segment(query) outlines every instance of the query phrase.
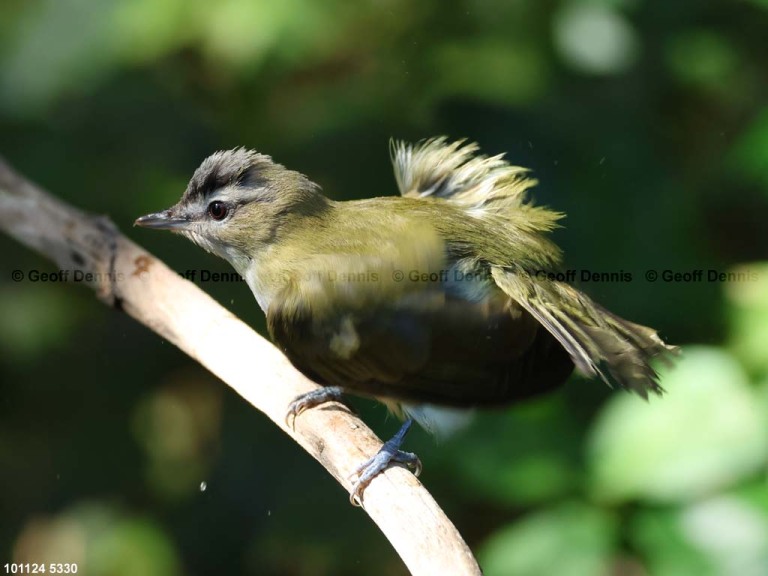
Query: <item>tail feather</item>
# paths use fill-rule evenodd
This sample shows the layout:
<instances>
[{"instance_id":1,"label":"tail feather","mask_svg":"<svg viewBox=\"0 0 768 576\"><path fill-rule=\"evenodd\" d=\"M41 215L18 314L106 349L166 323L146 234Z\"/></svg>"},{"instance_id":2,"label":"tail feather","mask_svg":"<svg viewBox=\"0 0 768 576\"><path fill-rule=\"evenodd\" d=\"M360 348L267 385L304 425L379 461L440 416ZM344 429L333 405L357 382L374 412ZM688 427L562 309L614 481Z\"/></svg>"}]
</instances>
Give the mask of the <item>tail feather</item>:
<instances>
[{"instance_id":1,"label":"tail feather","mask_svg":"<svg viewBox=\"0 0 768 576\"><path fill-rule=\"evenodd\" d=\"M523 204L527 190L537 183L534 179L526 177L528 169L509 165L503 158L503 154L490 157L477 154L479 147L476 143L467 143L464 139L449 143L444 136L421 142L415 145L394 140L390 142L391 154L396 180L402 196L419 198L430 197L442 198L469 208L487 208L496 211L504 211Z\"/></svg>"},{"instance_id":2,"label":"tail feather","mask_svg":"<svg viewBox=\"0 0 768 576\"><path fill-rule=\"evenodd\" d=\"M479 145L464 140L449 142L444 136L412 145L396 141L391 141L391 154L398 186L402 196L425 199L435 198L460 206L468 216L482 220L488 228L495 230L501 250L478 243L469 234L467 242L477 249L475 260L491 266L492 275L497 285L538 321L568 352L578 370L586 375L599 377L610 385L619 385L644 397L650 392L661 393L657 374L650 363L657 357L665 359L678 350L664 343L654 330L625 320L604 309L574 288L562 282L544 281L530 276L524 269L533 266L548 268L556 265L560 257L559 249L543 234L556 227L562 214L527 203L526 192L537 182L527 176L527 169L508 165L501 155L489 157L478 154Z\"/></svg>"},{"instance_id":3,"label":"tail feather","mask_svg":"<svg viewBox=\"0 0 768 576\"><path fill-rule=\"evenodd\" d=\"M527 202L527 191L536 184L536 180L527 176L528 169L509 165L501 155L489 157L478 154L479 145L462 140L450 142L443 136L413 145L392 140L390 146L396 181L402 196L427 200L437 199L460 207L470 221L481 220L488 229L494 230L501 248L492 255L479 253L480 258L498 264L529 262L544 267L556 264L560 257L560 249L544 235L558 226L558 222L564 214Z\"/></svg>"},{"instance_id":4,"label":"tail feather","mask_svg":"<svg viewBox=\"0 0 768 576\"><path fill-rule=\"evenodd\" d=\"M666 345L653 329L624 320L601 307L576 289L564 283L536 280L523 272L493 266L492 275L497 285L524 308L554 336L571 356L578 370L586 375L599 377L611 386L618 385L647 398L648 392L661 393L658 376L650 362L657 357L668 360L670 355L678 352L676 347Z\"/></svg>"}]
</instances>

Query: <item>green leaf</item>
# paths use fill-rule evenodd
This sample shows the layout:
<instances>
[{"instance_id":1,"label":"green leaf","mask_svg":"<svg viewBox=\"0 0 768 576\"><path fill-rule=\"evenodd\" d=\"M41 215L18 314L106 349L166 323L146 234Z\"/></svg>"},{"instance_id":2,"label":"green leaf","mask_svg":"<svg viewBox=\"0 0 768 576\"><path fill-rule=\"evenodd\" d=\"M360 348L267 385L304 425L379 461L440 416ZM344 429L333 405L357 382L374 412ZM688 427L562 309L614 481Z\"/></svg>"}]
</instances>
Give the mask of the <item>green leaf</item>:
<instances>
[{"instance_id":1,"label":"green leaf","mask_svg":"<svg viewBox=\"0 0 768 576\"><path fill-rule=\"evenodd\" d=\"M751 123L735 144L730 155L727 159L727 163L749 180L762 186L764 191L768 193L768 172L765 168L768 164L768 108L764 108Z\"/></svg>"},{"instance_id":2,"label":"green leaf","mask_svg":"<svg viewBox=\"0 0 768 576\"><path fill-rule=\"evenodd\" d=\"M718 495L713 498L693 503L679 510L643 510L636 515L630 527L630 539L635 549L641 551L650 573L656 576L674 576L680 574L716 575L723 574L738 574L742 576L763 576L768 565L768 516L750 495ZM766 492L763 484L757 491Z\"/></svg>"},{"instance_id":3,"label":"green leaf","mask_svg":"<svg viewBox=\"0 0 768 576\"><path fill-rule=\"evenodd\" d=\"M733 274L733 280L725 283L725 293L728 306L727 315L731 330L729 338L730 348L749 370L763 373L768 372L768 305L768 262L746 264L735 268L727 273Z\"/></svg>"},{"instance_id":4,"label":"green leaf","mask_svg":"<svg viewBox=\"0 0 768 576\"><path fill-rule=\"evenodd\" d=\"M679 510L662 509L660 510L641 510L631 519L629 535L632 545L642 556L648 572L656 576L676 576L682 574L695 574L699 576L715 576L714 567L686 538L679 521Z\"/></svg>"},{"instance_id":5,"label":"green leaf","mask_svg":"<svg viewBox=\"0 0 768 576\"><path fill-rule=\"evenodd\" d=\"M616 535L615 520L606 512L581 503L566 503L556 508L532 515L497 532L484 544L478 556L485 576L539 576L543 574L556 574L560 576L581 576L587 574L607 574Z\"/></svg>"},{"instance_id":6,"label":"green leaf","mask_svg":"<svg viewBox=\"0 0 768 576\"><path fill-rule=\"evenodd\" d=\"M460 466L451 465L468 493L487 498L497 503L521 504L547 501L573 491L579 480L577 465L579 442L583 435L568 418L568 406L551 397L517 407L512 411L496 414L483 414L472 429L449 441L450 452L446 454L451 462L459 462Z\"/></svg>"},{"instance_id":7,"label":"green leaf","mask_svg":"<svg viewBox=\"0 0 768 576\"><path fill-rule=\"evenodd\" d=\"M549 71L542 53L535 47L525 43L494 39L485 39L465 42L453 42L438 46L432 55L432 66L435 76L432 88L436 97L462 96L493 103L520 105L539 99L546 89L549 81Z\"/></svg>"},{"instance_id":8,"label":"green leaf","mask_svg":"<svg viewBox=\"0 0 768 576\"><path fill-rule=\"evenodd\" d=\"M768 452L767 418L754 390L750 388L743 370L733 357L715 348L689 347L674 368L664 371L662 382L668 393L662 398L652 398L647 404L630 395L618 395L608 403L596 422L588 444L588 453L592 492L600 499L615 500L642 498L657 501L688 500L732 484L764 467Z\"/></svg>"},{"instance_id":9,"label":"green leaf","mask_svg":"<svg viewBox=\"0 0 768 576\"><path fill-rule=\"evenodd\" d=\"M705 30L696 30L679 34L673 38L666 50L666 61L677 79L689 84L715 90L730 90L734 81L734 76L739 60L737 54L725 36Z\"/></svg>"}]
</instances>

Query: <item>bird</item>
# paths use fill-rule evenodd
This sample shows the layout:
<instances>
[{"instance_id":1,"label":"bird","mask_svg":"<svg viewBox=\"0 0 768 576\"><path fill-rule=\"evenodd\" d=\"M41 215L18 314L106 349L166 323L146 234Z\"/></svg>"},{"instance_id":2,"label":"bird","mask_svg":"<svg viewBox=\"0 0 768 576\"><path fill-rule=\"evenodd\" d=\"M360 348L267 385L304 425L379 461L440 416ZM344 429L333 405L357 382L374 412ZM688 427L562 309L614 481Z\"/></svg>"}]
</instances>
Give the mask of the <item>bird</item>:
<instances>
[{"instance_id":1,"label":"bird","mask_svg":"<svg viewBox=\"0 0 768 576\"><path fill-rule=\"evenodd\" d=\"M550 392L565 382L574 371L645 397L663 392L653 362L657 358L667 360L679 349L665 343L654 329L625 320L601 306L561 277L562 252L549 236L564 215L530 201L529 192L537 183L527 169L509 164L502 155L485 156L477 143L442 136L414 143L389 141L395 181L400 195L334 202L308 177L274 162L270 156L243 147L213 153L196 169L179 202L168 209L137 218L135 225L180 233L205 250L226 259L245 280L266 317L269 336L298 370L322 387L296 398L286 410L290 419L315 406L350 394L376 398L405 421L398 432L378 453L357 468L350 501L360 505L367 484L394 461L421 471L417 455L399 449L414 420L434 435L447 434L464 425L466 410L514 404Z\"/></svg>"}]
</instances>

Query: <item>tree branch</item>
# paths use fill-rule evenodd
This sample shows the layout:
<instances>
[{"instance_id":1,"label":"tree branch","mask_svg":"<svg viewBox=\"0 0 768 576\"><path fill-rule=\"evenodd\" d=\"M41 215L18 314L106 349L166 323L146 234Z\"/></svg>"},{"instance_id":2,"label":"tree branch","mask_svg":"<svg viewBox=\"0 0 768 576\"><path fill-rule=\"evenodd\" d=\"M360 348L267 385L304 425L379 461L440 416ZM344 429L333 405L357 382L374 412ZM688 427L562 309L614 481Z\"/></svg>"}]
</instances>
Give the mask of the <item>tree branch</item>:
<instances>
[{"instance_id":1,"label":"tree branch","mask_svg":"<svg viewBox=\"0 0 768 576\"><path fill-rule=\"evenodd\" d=\"M183 279L164 264L120 233L108 218L85 213L51 196L17 174L0 157L0 228L19 241L55 261L61 270L79 271L104 303L122 310L174 344L225 382L256 408L264 413L324 466L347 491L351 489L350 475L359 464L379 449L381 442L363 422L341 405L335 405L338 409L311 409L296 417L295 430L286 427L285 416L289 401L317 386L298 372L276 348L190 282ZM419 481L408 470L393 466L374 480L365 491L364 508L395 548L413 574L481 574L471 552L451 522Z\"/></svg>"}]
</instances>

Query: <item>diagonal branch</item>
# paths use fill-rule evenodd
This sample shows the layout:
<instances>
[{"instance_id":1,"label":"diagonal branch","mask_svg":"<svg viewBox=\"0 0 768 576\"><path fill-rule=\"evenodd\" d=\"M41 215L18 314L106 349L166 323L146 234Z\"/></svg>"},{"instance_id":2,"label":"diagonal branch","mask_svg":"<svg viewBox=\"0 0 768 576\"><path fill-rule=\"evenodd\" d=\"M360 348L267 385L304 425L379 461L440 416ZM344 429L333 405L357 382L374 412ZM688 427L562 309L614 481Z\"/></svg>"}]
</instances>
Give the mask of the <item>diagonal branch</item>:
<instances>
[{"instance_id":1,"label":"diagonal branch","mask_svg":"<svg viewBox=\"0 0 768 576\"><path fill-rule=\"evenodd\" d=\"M349 476L362 461L379 449L381 442L362 421L341 406L337 410L317 409L302 413L296 420L294 431L285 424L286 408L292 399L316 386L293 368L278 350L189 281L185 280L121 233L108 218L89 214L60 201L17 174L0 157L0 228L19 241L52 259L62 270L79 271L103 302L125 312L177 346L220 378L256 408L264 413L324 466L348 490L352 489ZM451 522L419 481L406 469L393 467L376 478L365 491L364 509L384 533L414 575L433 574L481 574L471 552Z\"/></svg>"}]
</instances>

